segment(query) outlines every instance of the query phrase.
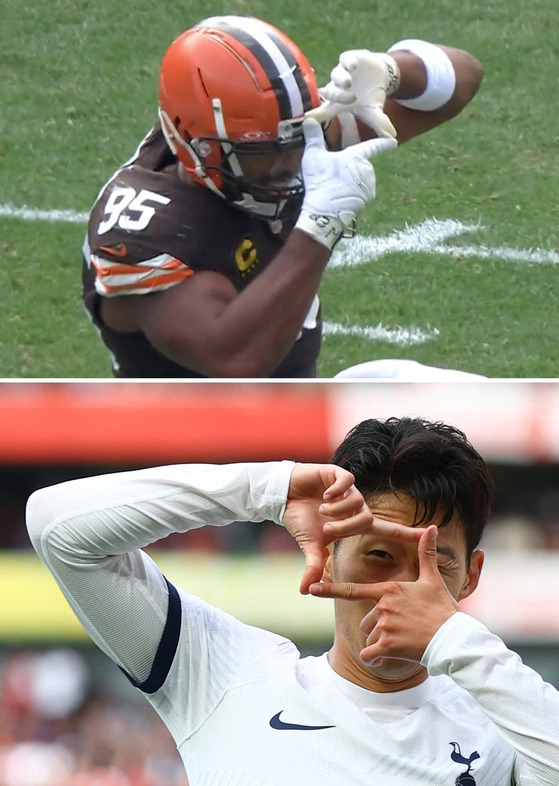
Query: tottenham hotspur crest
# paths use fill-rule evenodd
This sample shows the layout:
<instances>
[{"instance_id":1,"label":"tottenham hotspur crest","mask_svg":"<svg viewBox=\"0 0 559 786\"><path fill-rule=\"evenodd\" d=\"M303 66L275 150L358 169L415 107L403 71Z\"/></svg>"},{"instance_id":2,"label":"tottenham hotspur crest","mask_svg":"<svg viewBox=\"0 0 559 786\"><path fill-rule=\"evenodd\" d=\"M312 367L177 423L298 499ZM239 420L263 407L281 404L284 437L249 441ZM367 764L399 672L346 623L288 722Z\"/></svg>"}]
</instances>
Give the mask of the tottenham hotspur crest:
<instances>
[{"instance_id":1,"label":"tottenham hotspur crest","mask_svg":"<svg viewBox=\"0 0 559 786\"><path fill-rule=\"evenodd\" d=\"M450 745L453 746L453 751L450 755L452 761L461 764L466 765L467 769L456 778L455 786L476 786L476 782L472 774L472 762L480 758L480 754L475 750L469 757L463 756L459 744L456 742L451 742Z\"/></svg>"}]
</instances>

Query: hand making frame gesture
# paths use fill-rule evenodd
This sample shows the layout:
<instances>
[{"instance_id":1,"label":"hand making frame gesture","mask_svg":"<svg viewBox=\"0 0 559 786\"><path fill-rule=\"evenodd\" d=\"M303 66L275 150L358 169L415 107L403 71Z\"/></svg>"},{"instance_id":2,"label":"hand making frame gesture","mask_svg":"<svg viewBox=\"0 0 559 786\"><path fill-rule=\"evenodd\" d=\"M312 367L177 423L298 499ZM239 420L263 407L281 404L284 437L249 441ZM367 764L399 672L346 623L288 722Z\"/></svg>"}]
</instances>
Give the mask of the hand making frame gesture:
<instances>
[{"instance_id":1,"label":"hand making frame gesture","mask_svg":"<svg viewBox=\"0 0 559 786\"><path fill-rule=\"evenodd\" d=\"M361 621L361 630L367 637L366 646L360 653L362 660L370 665L377 665L381 658L386 657L419 662L435 633L460 607L449 591L439 570L437 555L437 541L438 529L435 524L424 528L401 527L415 533L418 539L419 574L416 581L389 581L367 584L349 582L341 583L324 582L312 584L309 588L310 594L321 597L334 598L345 600L372 600L375 607Z\"/></svg>"},{"instance_id":2,"label":"hand making frame gesture","mask_svg":"<svg viewBox=\"0 0 559 786\"><path fill-rule=\"evenodd\" d=\"M321 580L326 559L325 548L336 539L368 532L376 533L396 541L419 542L422 531L395 523L375 522L373 516L362 495L354 485L354 476L349 472L333 464L295 464L291 478L283 524L298 543L305 556L306 564L300 587L301 593L308 594L310 586Z\"/></svg>"}]
</instances>

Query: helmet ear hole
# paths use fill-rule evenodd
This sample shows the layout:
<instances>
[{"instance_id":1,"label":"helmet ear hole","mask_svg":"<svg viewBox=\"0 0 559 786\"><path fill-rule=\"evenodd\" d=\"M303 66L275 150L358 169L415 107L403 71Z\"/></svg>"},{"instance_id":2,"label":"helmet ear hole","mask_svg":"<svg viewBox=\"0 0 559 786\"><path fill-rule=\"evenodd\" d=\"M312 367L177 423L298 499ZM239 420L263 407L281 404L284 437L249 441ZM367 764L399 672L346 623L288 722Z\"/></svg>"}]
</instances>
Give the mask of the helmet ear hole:
<instances>
[{"instance_id":1,"label":"helmet ear hole","mask_svg":"<svg viewBox=\"0 0 559 786\"><path fill-rule=\"evenodd\" d=\"M181 137L186 143L190 143L192 139L191 134L185 129L181 129L181 119L177 115L174 119L174 125L177 131Z\"/></svg>"}]
</instances>

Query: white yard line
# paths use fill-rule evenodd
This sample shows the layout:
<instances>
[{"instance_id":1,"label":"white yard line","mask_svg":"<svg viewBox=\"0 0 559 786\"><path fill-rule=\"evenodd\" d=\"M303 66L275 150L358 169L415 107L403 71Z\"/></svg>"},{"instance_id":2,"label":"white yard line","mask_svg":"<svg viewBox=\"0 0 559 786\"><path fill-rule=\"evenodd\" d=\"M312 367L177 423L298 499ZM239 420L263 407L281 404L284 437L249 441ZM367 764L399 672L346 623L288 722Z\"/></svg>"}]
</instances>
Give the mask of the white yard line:
<instances>
[{"instance_id":1,"label":"white yard line","mask_svg":"<svg viewBox=\"0 0 559 786\"><path fill-rule=\"evenodd\" d=\"M427 331L415 327L409 328L387 328L380 324L375 327L369 326L364 327L360 326L350 326L342 325L337 323L325 322L323 328L325 336L338 335L362 337L368 339L401 346L413 346L422 344L426 341L439 337L439 330L435 328Z\"/></svg>"},{"instance_id":2,"label":"white yard line","mask_svg":"<svg viewBox=\"0 0 559 786\"><path fill-rule=\"evenodd\" d=\"M543 249L516 249L507 247L461 246L445 245L445 241L481 229L481 224L465 223L451 219L441 220L430 218L414 226L407 226L402 230L397 230L385 236L357 236L350 241L342 241L334 253L328 267L332 269L343 267L354 267L373 262L388 254L399 253L421 253L462 258L488 259L519 263L551 265L559 264L559 253ZM324 326L324 336L349 335L404 346L418 345L438 337L440 331L436 328L426 330L416 327L404 327L388 328L382 325L370 326L344 325L326 322ZM0 206L0 217L13 218L36 222L87 223L88 213L68 210L39 210L25 206L19 207L5 204Z\"/></svg>"},{"instance_id":3,"label":"white yard line","mask_svg":"<svg viewBox=\"0 0 559 786\"><path fill-rule=\"evenodd\" d=\"M80 223L86 225L88 218L88 213L66 210L42 210L31 208L26 206L18 207L7 204L0 205L0 217L15 218L31 221L37 221L69 223Z\"/></svg>"},{"instance_id":4,"label":"white yard line","mask_svg":"<svg viewBox=\"0 0 559 786\"><path fill-rule=\"evenodd\" d=\"M427 219L417 226L409 226L402 230L397 230L386 236L357 236L349 241L342 241L335 251L329 264L329 268L361 265L375 260L387 254L394 253L418 252L429 253L433 247L437 247L446 240L461 234L479 229L479 225L471 224L464 224L455 220L447 220Z\"/></svg>"},{"instance_id":5,"label":"white yard line","mask_svg":"<svg viewBox=\"0 0 559 786\"><path fill-rule=\"evenodd\" d=\"M468 257L535 264L559 264L559 253L544 249L518 249L507 247L488 247L483 245L455 246L444 245L444 241L465 233L470 233L482 228L480 224L467 224L451 219L441 220L430 218L417 225L394 231L386 236L357 236L350 241L343 241L333 255L328 268L363 265L392 253L427 253L457 257ZM0 204L0 217L14 218L29 221L38 221L86 224L89 213L69 210L42 210L25 206L19 207L8 204Z\"/></svg>"},{"instance_id":6,"label":"white yard line","mask_svg":"<svg viewBox=\"0 0 559 786\"><path fill-rule=\"evenodd\" d=\"M480 224L464 224L455 220L439 220L430 218L417 225L407 227L403 230L397 230L386 236L357 236L349 241L342 241L335 251L329 264L329 268L352 267L372 262L388 254L395 253L423 253L441 256L466 257L521 263L551 265L559 264L559 253L544 249L516 249L508 247L492 247L471 245L463 246L445 245L444 242L459 235L476 231L482 228Z\"/></svg>"},{"instance_id":7,"label":"white yard line","mask_svg":"<svg viewBox=\"0 0 559 786\"><path fill-rule=\"evenodd\" d=\"M517 249L506 247L493 248L485 246L452 246L438 245L431 248L429 253L460 258L472 257L470 258L498 260L504 262L510 262L543 265L559 265L559 253L544 249Z\"/></svg>"}]
</instances>

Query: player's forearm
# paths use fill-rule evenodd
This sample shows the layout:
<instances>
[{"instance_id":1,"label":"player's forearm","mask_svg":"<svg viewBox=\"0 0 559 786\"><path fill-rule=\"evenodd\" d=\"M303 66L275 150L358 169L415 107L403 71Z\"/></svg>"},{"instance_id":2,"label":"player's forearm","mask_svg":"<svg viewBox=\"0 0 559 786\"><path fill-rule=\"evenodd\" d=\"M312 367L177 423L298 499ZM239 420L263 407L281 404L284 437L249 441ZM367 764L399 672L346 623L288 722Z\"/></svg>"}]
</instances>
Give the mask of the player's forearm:
<instances>
[{"instance_id":1,"label":"player's forearm","mask_svg":"<svg viewBox=\"0 0 559 786\"><path fill-rule=\"evenodd\" d=\"M143 683L153 672L156 656L169 614L168 586L155 564L140 548L175 531L183 531L208 524L225 524L236 519L281 520L292 464L212 466L204 465L182 465L101 476L69 482L35 492L29 500L27 511L28 528L34 547L51 572L78 618L94 642L138 683Z\"/></svg>"},{"instance_id":2,"label":"player's forearm","mask_svg":"<svg viewBox=\"0 0 559 786\"><path fill-rule=\"evenodd\" d=\"M492 634L481 623L460 612L453 616L438 632L428 647L422 661L431 674L447 674L473 697L498 728L500 733L515 749L541 783L550 786L557 783L559 768L559 692L544 682L538 674L523 664L517 654L510 651L498 637Z\"/></svg>"},{"instance_id":3,"label":"player's forearm","mask_svg":"<svg viewBox=\"0 0 559 786\"><path fill-rule=\"evenodd\" d=\"M298 337L318 291L322 275L330 256L328 249L298 230L294 230L270 266L260 275L224 310L215 324L215 350L223 360L224 377L269 377L290 351Z\"/></svg>"},{"instance_id":4,"label":"player's forearm","mask_svg":"<svg viewBox=\"0 0 559 786\"><path fill-rule=\"evenodd\" d=\"M95 563L103 558L140 548L163 538L174 532L184 532L206 525L225 525L237 520L261 521L267 518L280 522L292 466L291 462L271 462L265 464L198 465L176 465L98 476L71 481L36 491L29 500L27 510L28 530L35 549L46 562L65 561L72 567Z\"/></svg>"},{"instance_id":5,"label":"player's forearm","mask_svg":"<svg viewBox=\"0 0 559 786\"><path fill-rule=\"evenodd\" d=\"M192 314L188 323L183 320L175 320L175 328L160 333L161 322L153 322L146 331L152 343L167 356L176 362L210 377L248 378L255 377L269 377L293 347L316 296L322 275L331 254L328 249L300 231L294 231L271 264L242 291L234 296L220 300L211 296L205 302L203 313L199 312L199 322ZM192 337L191 323L199 325Z\"/></svg>"},{"instance_id":6,"label":"player's forearm","mask_svg":"<svg viewBox=\"0 0 559 786\"><path fill-rule=\"evenodd\" d=\"M466 51L438 45L441 50L448 56L454 75L454 87L449 102L444 104L440 111L447 113L457 112L471 100L479 87L483 77L483 70L478 60ZM390 99L407 100L423 96L428 87L427 71L423 60L417 55L404 49L397 49L389 52L399 66L400 78L398 88L391 94Z\"/></svg>"},{"instance_id":7,"label":"player's forearm","mask_svg":"<svg viewBox=\"0 0 559 786\"><path fill-rule=\"evenodd\" d=\"M430 70L417 54L398 49L390 52L400 67L401 77L399 87L386 101L385 110L397 129L399 143L401 144L413 137L430 130L458 115L472 99L480 86L483 76L483 70L477 59L466 51L444 46L435 46L432 51L441 51L447 58L447 72L438 62ZM429 61L428 53L424 60ZM411 99L412 103L405 103Z\"/></svg>"},{"instance_id":8,"label":"player's forearm","mask_svg":"<svg viewBox=\"0 0 559 786\"><path fill-rule=\"evenodd\" d=\"M402 41L389 50L389 55L395 61L392 70L400 73L397 87L390 86L383 108L395 128L399 145L412 138L433 129L460 113L476 94L483 78L483 68L474 56L463 50L421 41ZM357 138L366 139L376 135L378 131L366 123L357 111L355 118L356 127L352 129L352 122L345 118L343 134L335 121L329 128L329 142L336 150L341 145L354 144Z\"/></svg>"}]
</instances>

